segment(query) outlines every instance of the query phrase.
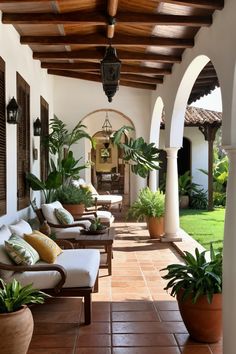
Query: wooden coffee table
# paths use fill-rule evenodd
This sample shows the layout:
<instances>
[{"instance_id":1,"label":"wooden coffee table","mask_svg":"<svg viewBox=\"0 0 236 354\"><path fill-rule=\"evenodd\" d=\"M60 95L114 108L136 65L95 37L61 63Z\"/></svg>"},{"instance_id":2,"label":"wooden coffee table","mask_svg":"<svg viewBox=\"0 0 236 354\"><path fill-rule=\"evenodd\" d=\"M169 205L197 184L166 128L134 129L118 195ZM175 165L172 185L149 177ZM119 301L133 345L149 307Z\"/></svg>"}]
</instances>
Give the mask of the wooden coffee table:
<instances>
[{"instance_id":1,"label":"wooden coffee table","mask_svg":"<svg viewBox=\"0 0 236 354\"><path fill-rule=\"evenodd\" d=\"M112 249L113 243L115 236L115 228L111 227L107 229L106 233L97 235L94 234L90 235L81 234L76 237L76 241L74 242L78 248L84 248L93 246L98 247L99 247L103 246L107 255L106 263L100 265L100 268L107 268L108 270L108 274L111 275L112 273Z\"/></svg>"}]
</instances>

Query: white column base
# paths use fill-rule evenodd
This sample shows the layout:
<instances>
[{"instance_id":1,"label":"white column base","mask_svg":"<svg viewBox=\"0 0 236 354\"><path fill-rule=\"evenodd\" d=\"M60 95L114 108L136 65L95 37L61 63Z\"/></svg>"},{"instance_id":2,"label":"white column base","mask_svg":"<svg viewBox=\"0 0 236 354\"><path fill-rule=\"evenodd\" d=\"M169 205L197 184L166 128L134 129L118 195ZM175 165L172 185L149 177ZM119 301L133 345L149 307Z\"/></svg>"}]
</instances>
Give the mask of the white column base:
<instances>
[{"instance_id":1,"label":"white column base","mask_svg":"<svg viewBox=\"0 0 236 354\"><path fill-rule=\"evenodd\" d=\"M161 238L161 242L181 242L182 240L182 238L177 234L164 234Z\"/></svg>"}]
</instances>

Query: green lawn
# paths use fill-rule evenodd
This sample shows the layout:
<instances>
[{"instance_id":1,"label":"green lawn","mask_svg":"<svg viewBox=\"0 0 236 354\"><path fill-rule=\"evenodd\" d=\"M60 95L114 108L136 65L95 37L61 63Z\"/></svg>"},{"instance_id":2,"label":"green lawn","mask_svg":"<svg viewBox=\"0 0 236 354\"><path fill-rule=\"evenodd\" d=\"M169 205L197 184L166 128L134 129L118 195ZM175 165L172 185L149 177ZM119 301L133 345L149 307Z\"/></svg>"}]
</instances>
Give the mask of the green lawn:
<instances>
[{"instance_id":1,"label":"green lawn","mask_svg":"<svg viewBox=\"0 0 236 354\"><path fill-rule=\"evenodd\" d=\"M180 212L180 225L182 229L183 229L203 246L207 249L209 248L211 241L216 248L222 248L223 246L222 240L223 240L224 219L225 215L225 209L219 208L213 211L207 211L188 209L182 209Z\"/></svg>"}]
</instances>

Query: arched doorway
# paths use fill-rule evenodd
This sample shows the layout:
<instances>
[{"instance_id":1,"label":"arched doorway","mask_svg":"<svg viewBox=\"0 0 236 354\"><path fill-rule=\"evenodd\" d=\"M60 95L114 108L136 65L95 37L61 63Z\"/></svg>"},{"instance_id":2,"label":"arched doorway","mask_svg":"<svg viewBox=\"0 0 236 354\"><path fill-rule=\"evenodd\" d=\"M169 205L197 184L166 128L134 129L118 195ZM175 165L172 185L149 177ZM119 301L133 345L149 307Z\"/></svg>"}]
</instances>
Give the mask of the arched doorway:
<instances>
[{"instance_id":1,"label":"arched doorway","mask_svg":"<svg viewBox=\"0 0 236 354\"><path fill-rule=\"evenodd\" d=\"M179 176L183 175L186 171L190 171L191 174L191 144L190 140L184 137L183 140L183 144L182 148L179 149L178 154L178 174Z\"/></svg>"}]
</instances>

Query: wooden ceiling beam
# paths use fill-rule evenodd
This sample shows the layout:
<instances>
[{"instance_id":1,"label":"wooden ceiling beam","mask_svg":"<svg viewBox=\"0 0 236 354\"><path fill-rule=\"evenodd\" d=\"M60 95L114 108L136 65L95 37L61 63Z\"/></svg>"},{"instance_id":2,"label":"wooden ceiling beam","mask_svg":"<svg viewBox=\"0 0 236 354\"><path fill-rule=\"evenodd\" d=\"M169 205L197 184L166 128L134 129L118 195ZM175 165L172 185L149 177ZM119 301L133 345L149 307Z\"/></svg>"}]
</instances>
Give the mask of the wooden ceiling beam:
<instances>
[{"instance_id":1,"label":"wooden ceiling beam","mask_svg":"<svg viewBox=\"0 0 236 354\"><path fill-rule=\"evenodd\" d=\"M48 52L33 52L33 59L61 59L94 60L102 60L104 53L100 53L96 51L90 50L80 50L78 51L74 51L66 52L68 51L58 52L54 51ZM149 61L165 63L181 63L181 56L162 55L149 53L140 53L125 51L118 51L118 56L121 61Z\"/></svg>"},{"instance_id":2,"label":"wooden ceiling beam","mask_svg":"<svg viewBox=\"0 0 236 354\"><path fill-rule=\"evenodd\" d=\"M3 13L2 18L2 22L5 24L56 24L92 25L106 25L108 22L107 17L98 11L91 13L76 11L78 12L60 13ZM211 25L212 21L212 16L182 16L174 15L133 13L129 12L130 13L119 13L115 20L120 24L137 25L170 25L198 27Z\"/></svg>"},{"instance_id":3,"label":"wooden ceiling beam","mask_svg":"<svg viewBox=\"0 0 236 354\"><path fill-rule=\"evenodd\" d=\"M180 5L192 7L197 8L201 8L213 10L221 10L224 6L224 0L163 0L163 2L167 3L171 3L176 5Z\"/></svg>"},{"instance_id":4,"label":"wooden ceiling beam","mask_svg":"<svg viewBox=\"0 0 236 354\"><path fill-rule=\"evenodd\" d=\"M141 75L125 74L125 75L121 73L121 81L124 77L124 79L129 81L140 82L154 84L161 84L163 83L163 79L161 78L155 78Z\"/></svg>"},{"instance_id":5,"label":"wooden ceiling beam","mask_svg":"<svg viewBox=\"0 0 236 354\"><path fill-rule=\"evenodd\" d=\"M45 62L41 63L41 68L54 69L70 70L87 71L95 71L100 70L100 64L98 63L72 63ZM137 66L131 65L123 65L122 63L121 68L121 73L131 73L146 74L159 75L163 75L170 74L172 70L168 69L164 69L152 68L141 66L135 65Z\"/></svg>"},{"instance_id":6,"label":"wooden ceiling beam","mask_svg":"<svg viewBox=\"0 0 236 354\"><path fill-rule=\"evenodd\" d=\"M48 74L66 77L75 78L79 79L92 81L99 82L102 84L100 74L94 75L96 74L80 73L64 70L54 70L48 69ZM156 89L156 85L136 82L131 82L128 80L120 80L120 85L128 86L138 88L144 89L155 90Z\"/></svg>"},{"instance_id":7,"label":"wooden ceiling beam","mask_svg":"<svg viewBox=\"0 0 236 354\"><path fill-rule=\"evenodd\" d=\"M176 4L174 5L179 5L188 6L196 8L201 8L213 10L221 10L224 6L224 0L164 0L161 2ZM51 2L48 0L0 0L0 3L26 3L45 2ZM113 4L110 5L110 8L115 7L114 3L115 5L116 0L113 0Z\"/></svg>"},{"instance_id":8,"label":"wooden ceiling beam","mask_svg":"<svg viewBox=\"0 0 236 354\"><path fill-rule=\"evenodd\" d=\"M21 44L31 44L54 45L68 45L97 46L108 46L107 38L99 34L94 35L80 36L76 35L54 36L21 36L20 39ZM134 36L116 35L112 42L113 46L129 46L127 47L136 46L161 46L175 48L189 48L193 47L194 43L194 39L170 38L154 37L142 37Z\"/></svg>"}]
</instances>

